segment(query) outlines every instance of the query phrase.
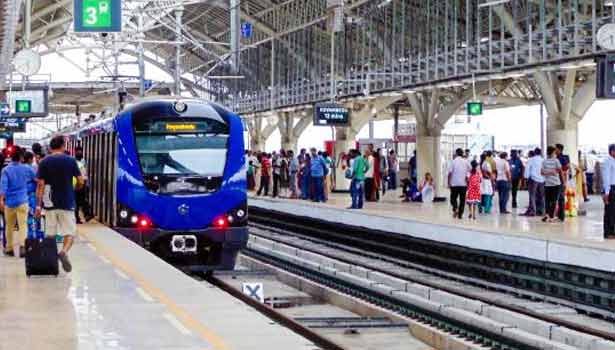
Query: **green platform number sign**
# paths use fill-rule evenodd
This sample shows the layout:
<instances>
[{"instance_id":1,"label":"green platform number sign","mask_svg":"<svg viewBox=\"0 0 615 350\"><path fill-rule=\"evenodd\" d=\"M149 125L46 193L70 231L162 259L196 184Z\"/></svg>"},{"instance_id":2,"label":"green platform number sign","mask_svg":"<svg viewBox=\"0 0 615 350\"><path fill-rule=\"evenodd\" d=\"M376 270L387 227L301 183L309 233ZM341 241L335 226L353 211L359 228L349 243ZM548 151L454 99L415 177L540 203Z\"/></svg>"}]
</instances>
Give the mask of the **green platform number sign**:
<instances>
[{"instance_id":1,"label":"green platform number sign","mask_svg":"<svg viewBox=\"0 0 615 350\"><path fill-rule=\"evenodd\" d=\"M109 27L111 24L111 0L84 0L83 3L82 22L85 27L100 28Z\"/></svg>"},{"instance_id":2,"label":"green platform number sign","mask_svg":"<svg viewBox=\"0 0 615 350\"><path fill-rule=\"evenodd\" d=\"M467 112L469 116L479 116L483 114L483 103L481 102L468 102L467 105Z\"/></svg>"},{"instance_id":3,"label":"green platform number sign","mask_svg":"<svg viewBox=\"0 0 615 350\"><path fill-rule=\"evenodd\" d=\"M31 113L32 102L29 100L16 100L15 105L15 112L21 114L26 114Z\"/></svg>"},{"instance_id":4,"label":"green platform number sign","mask_svg":"<svg viewBox=\"0 0 615 350\"><path fill-rule=\"evenodd\" d=\"M117 32L121 31L121 0L74 0L75 10L74 24L75 32Z\"/></svg>"}]
</instances>

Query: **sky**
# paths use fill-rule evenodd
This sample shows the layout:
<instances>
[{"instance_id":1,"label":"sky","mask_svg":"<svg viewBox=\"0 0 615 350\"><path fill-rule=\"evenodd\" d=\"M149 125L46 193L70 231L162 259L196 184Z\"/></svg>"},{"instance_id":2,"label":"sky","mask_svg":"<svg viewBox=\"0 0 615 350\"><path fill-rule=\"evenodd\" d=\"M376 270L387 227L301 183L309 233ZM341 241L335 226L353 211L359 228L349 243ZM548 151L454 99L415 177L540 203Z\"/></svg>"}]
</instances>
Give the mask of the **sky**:
<instances>
[{"instance_id":1,"label":"sky","mask_svg":"<svg viewBox=\"0 0 615 350\"><path fill-rule=\"evenodd\" d=\"M540 106L523 106L511 108L492 110L486 110L483 116L473 118L471 122L467 124L467 117L460 115L452 118L446 126L445 133L471 134L475 133L495 136L495 147L513 145L540 144ZM586 149L603 149L610 143L615 142L615 101L596 101L579 125L579 145ZM52 81L71 81L98 80L99 76L106 75L101 69L88 78L78 69L56 54L51 54L43 57L43 62L39 78L48 79ZM323 147L323 140L331 139L331 129L309 126L299 140L299 148ZM374 125L374 138L391 138L393 131L393 121L377 121ZM171 76L151 64L146 64L146 78L156 81L172 81ZM64 53L72 60L85 65L86 57L85 52L81 50L75 50ZM280 148L279 132L277 130L269 139L265 149L269 151ZM137 65L128 65L120 68L121 74L136 75ZM359 138L368 138L369 133L367 125L360 131ZM32 124L29 128L29 134L40 134L41 130ZM120 61L136 61L132 56L121 57Z\"/></svg>"}]
</instances>

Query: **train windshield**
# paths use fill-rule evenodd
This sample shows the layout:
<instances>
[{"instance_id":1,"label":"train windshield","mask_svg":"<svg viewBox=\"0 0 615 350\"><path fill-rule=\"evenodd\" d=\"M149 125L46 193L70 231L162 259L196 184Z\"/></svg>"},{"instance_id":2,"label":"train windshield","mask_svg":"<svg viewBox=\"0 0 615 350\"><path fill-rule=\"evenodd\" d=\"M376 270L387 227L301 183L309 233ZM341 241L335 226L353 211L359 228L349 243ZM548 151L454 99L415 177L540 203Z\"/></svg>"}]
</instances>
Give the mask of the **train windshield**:
<instances>
[{"instance_id":1,"label":"train windshield","mask_svg":"<svg viewBox=\"0 0 615 350\"><path fill-rule=\"evenodd\" d=\"M223 176L227 155L227 146L229 135L228 126L221 122L207 119L189 120L184 119L180 122L162 120L146 121L135 125L135 132L136 144L143 175L158 175L202 177L219 177Z\"/></svg>"}]
</instances>

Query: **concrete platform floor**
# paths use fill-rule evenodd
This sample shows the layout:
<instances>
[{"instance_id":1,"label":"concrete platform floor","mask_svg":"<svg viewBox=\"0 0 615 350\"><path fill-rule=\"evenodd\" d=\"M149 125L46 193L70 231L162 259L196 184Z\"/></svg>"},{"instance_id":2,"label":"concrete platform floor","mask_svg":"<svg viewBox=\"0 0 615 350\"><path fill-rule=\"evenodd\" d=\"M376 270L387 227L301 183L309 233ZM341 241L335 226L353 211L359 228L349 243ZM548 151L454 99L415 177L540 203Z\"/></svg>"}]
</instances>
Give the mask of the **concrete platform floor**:
<instances>
[{"instance_id":1,"label":"concrete platform floor","mask_svg":"<svg viewBox=\"0 0 615 350\"><path fill-rule=\"evenodd\" d=\"M427 204L419 203L402 203L399 197L401 190L396 191L388 191L379 202L365 202L364 209L358 212L386 217L406 219L424 223L435 223L482 231L526 236L543 239L567 242L581 243L585 246L590 246L615 250L615 240L605 240L603 236L603 204L600 196L591 196L590 202L583 203L581 208L587 211L587 215L569 218L563 223L543 223L539 217L526 217L518 214L524 213L528 202L528 194L524 191L518 194L519 209L509 209L513 213L504 215L497 213L497 194L494 198L494 208L491 214L478 215L476 220L467 219L467 206L464 216L461 220L453 218L450 204L447 202ZM313 202L278 197L277 200L295 203L341 209L349 207L351 202L349 193L332 193L327 203L311 203ZM253 192L251 198L258 198Z\"/></svg>"}]
</instances>

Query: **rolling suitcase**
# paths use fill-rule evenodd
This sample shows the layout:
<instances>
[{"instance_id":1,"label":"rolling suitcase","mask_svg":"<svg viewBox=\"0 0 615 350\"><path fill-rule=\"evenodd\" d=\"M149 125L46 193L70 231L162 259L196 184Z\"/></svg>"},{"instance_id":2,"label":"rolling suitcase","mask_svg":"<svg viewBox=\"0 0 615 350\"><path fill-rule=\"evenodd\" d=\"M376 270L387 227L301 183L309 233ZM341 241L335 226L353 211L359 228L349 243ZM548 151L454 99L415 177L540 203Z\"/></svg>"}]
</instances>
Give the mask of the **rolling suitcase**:
<instances>
[{"instance_id":1,"label":"rolling suitcase","mask_svg":"<svg viewBox=\"0 0 615 350\"><path fill-rule=\"evenodd\" d=\"M59 273L58 254L56 241L54 237L47 237L43 238L30 238L26 239L25 248L25 260L26 274L28 277L34 275L53 275L57 277Z\"/></svg>"}]
</instances>

